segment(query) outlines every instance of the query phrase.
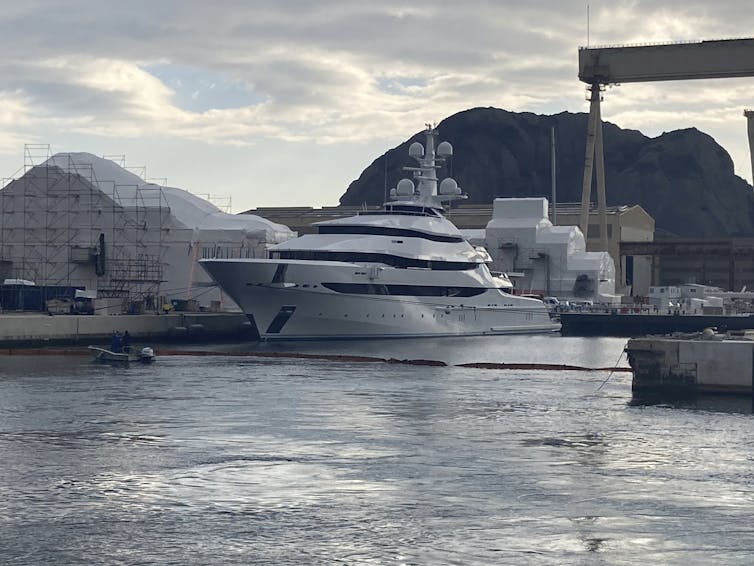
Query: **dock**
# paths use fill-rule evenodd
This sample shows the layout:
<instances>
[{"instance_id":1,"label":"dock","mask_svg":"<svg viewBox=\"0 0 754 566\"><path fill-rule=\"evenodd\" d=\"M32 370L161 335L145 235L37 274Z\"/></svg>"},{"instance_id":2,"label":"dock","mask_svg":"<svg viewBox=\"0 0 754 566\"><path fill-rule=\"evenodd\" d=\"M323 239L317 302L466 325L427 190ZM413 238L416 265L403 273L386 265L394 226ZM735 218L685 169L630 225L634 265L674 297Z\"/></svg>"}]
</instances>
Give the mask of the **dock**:
<instances>
[{"instance_id":1,"label":"dock","mask_svg":"<svg viewBox=\"0 0 754 566\"><path fill-rule=\"evenodd\" d=\"M675 332L699 332L707 328L716 328L719 332L754 329L754 314L748 313L742 314L716 315L669 313L631 312L622 312L615 309L611 311L583 311L563 312L558 315L561 325L561 334L569 336L614 336L637 337L649 334L669 334Z\"/></svg>"},{"instance_id":2,"label":"dock","mask_svg":"<svg viewBox=\"0 0 754 566\"><path fill-rule=\"evenodd\" d=\"M37 313L5 313L0 314L0 347L59 345L84 345L92 343L109 342L113 333L128 331L133 340L142 342L146 340L161 341L189 341L227 339L231 340L246 339L252 340L257 338L256 331L243 313L187 313L120 315L52 315Z\"/></svg>"},{"instance_id":3,"label":"dock","mask_svg":"<svg viewBox=\"0 0 754 566\"><path fill-rule=\"evenodd\" d=\"M625 349L633 372L632 388L634 393L673 396L704 394L717 394L752 395L754 380L754 334L744 333L723 335L709 329L692 335L651 336L629 339Z\"/></svg>"}]
</instances>

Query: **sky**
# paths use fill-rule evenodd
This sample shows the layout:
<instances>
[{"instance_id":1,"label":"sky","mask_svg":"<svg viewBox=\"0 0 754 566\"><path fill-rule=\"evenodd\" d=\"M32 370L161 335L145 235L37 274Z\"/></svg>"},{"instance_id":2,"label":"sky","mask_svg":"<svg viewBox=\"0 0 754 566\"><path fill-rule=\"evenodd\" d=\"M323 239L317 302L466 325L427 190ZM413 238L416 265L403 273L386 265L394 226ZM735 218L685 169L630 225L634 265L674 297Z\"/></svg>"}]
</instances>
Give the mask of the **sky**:
<instances>
[{"instance_id":1,"label":"sky","mask_svg":"<svg viewBox=\"0 0 754 566\"><path fill-rule=\"evenodd\" d=\"M347 187L373 160L425 127L463 110L479 106L547 114L588 111L584 84L578 80L578 46L754 37L754 11L743 0L635 0L597 1L547 0L381 1L341 0L118 0L26 0L3 3L0 21L0 178L16 177L51 152L84 152L111 157L147 178L205 196L234 212L273 206L335 206ZM628 84L607 89L602 108L603 119L653 137L674 129L695 127L713 136L732 156L737 174L752 182L744 108L754 107L753 78ZM460 147L464 140L447 140Z\"/></svg>"}]
</instances>

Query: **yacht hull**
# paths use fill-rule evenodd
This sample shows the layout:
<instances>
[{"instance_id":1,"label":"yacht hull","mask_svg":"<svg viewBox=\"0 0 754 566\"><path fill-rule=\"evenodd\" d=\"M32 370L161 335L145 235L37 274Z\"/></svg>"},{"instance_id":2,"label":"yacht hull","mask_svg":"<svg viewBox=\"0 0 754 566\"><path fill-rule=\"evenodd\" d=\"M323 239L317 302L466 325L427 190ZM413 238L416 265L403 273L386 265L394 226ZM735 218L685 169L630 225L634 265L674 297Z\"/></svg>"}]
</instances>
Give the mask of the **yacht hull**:
<instances>
[{"instance_id":1,"label":"yacht hull","mask_svg":"<svg viewBox=\"0 0 754 566\"><path fill-rule=\"evenodd\" d=\"M428 270L394 269L338 262L287 261L280 260L202 260L201 265L251 319L263 340L291 340L488 335L555 332L560 325L552 322L541 301L511 295L493 287L485 288L483 274L474 271L438 273ZM480 288L480 293L473 296L432 296L361 294L334 291L331 287L341 284L364 288L371 285L420 285L422 281L436 284L438 279L451 288Z\"/></svg>"}]
</instances>

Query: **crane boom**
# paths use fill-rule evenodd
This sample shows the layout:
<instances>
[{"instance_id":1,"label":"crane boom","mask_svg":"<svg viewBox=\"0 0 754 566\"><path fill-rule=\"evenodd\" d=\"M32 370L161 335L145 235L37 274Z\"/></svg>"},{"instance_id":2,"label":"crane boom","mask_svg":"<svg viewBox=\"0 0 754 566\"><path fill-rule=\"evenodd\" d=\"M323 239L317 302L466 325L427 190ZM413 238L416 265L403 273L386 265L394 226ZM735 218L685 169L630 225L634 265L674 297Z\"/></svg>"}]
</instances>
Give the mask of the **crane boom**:
<instances>
[{"instance_id":1,"label":"crane boom","mask_svg":"<svg viewBox=\"0 0 754 566\"><path fill-rule=\"evenodd\" d=\"M717 40L682 43L611 47L583 47L579 49L579 79L588 84L610 84L634 82L743 77L754 76L754 38L741 39Z\"/></svg>"}]
</instances>

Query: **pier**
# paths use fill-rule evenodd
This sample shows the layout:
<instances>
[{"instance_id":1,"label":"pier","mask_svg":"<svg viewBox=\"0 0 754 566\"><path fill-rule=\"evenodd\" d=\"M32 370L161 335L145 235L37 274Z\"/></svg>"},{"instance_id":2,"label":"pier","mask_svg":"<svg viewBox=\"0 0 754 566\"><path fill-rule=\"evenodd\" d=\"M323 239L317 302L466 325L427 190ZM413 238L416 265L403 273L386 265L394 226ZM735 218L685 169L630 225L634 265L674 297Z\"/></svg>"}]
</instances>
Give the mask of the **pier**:
<instances>
[{"instance_id":1,"label":"pier","mask_svg":"<svg viewBox=\"0 0 754 566\"><path fill-rule=\"evenodd\" d=\"M634 373L632 387L634 393L676 396L712 393L723 394L751 395L754 381L754 341L749 333L736 336L715 334L710 328L694 336L676 336L632 338L628 342L626 348L629 363Z\"/></svg>"},{"instance_id":2,"label":"pier","mask_svg":"<svg viewBox=\"0 0 754 566\"><path fill-rule=\"evenodd\" d=\"M147 339L163 341L180 340L199 340L256 338L255 331L246 316L240 313L179 313L165 314L111 315L96 316L88 315L52 315L36 313L3 313L0 317L0 347L79 344L109 342L111 335L117 331L123 332L128 331L132 338L141 341Z\"/></svg>"},{"instance_id":3,"label":"pier","mask_svg":"<svg viewBox=\"0 0 754 566\"><path fill-rule=\"evenodd\" d=\"M652 312L644 309L639 312L622 312L617 309L603 310L563 312L558 315L561 325L561 334L568 336L616 336L637 337L649 334L669 334L675 332L699 332L707 328L715 328L721 332L754 329L754 314L748 313L724 315L686 314L678 312Z\"/></svg>"}]
</instances>

